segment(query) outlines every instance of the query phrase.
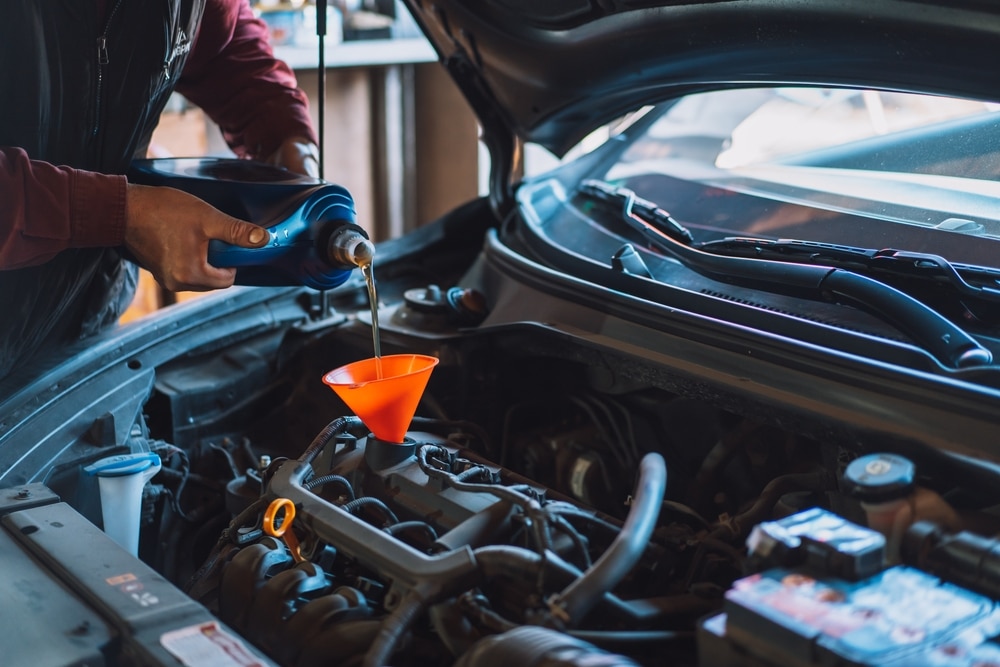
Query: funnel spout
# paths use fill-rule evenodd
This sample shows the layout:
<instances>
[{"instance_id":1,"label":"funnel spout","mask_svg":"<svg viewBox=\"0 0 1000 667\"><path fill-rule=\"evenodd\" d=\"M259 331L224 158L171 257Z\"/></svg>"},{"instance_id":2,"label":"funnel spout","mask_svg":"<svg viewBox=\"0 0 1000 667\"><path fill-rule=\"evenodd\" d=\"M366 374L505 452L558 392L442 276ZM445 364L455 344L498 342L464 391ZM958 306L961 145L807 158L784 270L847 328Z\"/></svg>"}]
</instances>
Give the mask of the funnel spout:
<instances>
[{"instance_id":1,"label":"funnel spout","mask_svg":"<svg viewBox=\"0 0 1000 667\"><path fill-rule=\"evenodd\" d=\"M375 437L385 442L402 444L409 426L432 371L439 361L436 357L412 354L398 354L366 359L337 368L327 373L322 379L371 431Z\"/></svg>"}]
</instances>

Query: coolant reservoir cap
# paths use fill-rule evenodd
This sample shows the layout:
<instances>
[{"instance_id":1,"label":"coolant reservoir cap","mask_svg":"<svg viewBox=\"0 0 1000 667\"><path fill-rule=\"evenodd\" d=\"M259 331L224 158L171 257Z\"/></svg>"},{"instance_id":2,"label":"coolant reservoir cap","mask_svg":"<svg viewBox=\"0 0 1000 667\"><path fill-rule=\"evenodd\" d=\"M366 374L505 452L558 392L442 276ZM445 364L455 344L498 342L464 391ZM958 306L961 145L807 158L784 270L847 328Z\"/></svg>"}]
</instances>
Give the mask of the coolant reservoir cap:
<instances>
[{"instance_id":1,"label":"coolant reservoir cap","mask_svg":"<svg viewBox=\"0 0 1000 667\"><path fill-rule=\"evenodd\" d=\"M141 473L153 466L159 466L161 462L158 455L150 452L119 455L103 458L83 468L84 472L90 475L95 475L99 477L118 477Z\"/></svg>"},{"instance_id":2,"label":"coolant reservoir cap","mask_svg":"<svg viewBox=\"0 0 1000 667\"><path fill-rule=\"evenodd\" d=\"M874 503L891 501L904 497L913 490L915 479L915 465L908 459L898 455L886 453L876 453L857 458L848 465L843 476L844 492L864 502Z\"/></svg>"}]
</instances>

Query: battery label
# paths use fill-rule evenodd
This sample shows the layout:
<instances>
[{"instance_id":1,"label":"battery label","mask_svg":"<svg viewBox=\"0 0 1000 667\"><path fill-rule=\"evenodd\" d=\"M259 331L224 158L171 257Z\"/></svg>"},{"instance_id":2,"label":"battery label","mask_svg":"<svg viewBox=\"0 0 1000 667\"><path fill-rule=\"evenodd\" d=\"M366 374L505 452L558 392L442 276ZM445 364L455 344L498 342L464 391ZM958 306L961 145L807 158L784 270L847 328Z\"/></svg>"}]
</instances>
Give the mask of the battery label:
<instances>
[{"instance_id":1,"label":"battery label","mask_svg":"<svg viewBox=\"0 0 1000 667\"><path fill-rule=\"evenodd\" d=\"M263 663L248 650L242 640L227 632L215 622L207 622L164 633L160 640L161 645L187 667L264 667Z\"/></svg>"}]
</instances>

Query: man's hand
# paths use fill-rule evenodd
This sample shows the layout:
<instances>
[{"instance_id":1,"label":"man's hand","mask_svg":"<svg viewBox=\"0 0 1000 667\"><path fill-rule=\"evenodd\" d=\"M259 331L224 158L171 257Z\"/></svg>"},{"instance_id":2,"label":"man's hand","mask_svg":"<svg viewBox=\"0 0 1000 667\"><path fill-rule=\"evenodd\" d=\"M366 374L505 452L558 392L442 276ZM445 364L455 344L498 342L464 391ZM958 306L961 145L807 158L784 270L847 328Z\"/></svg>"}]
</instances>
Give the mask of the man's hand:
<instances>
[{"instance_id":1,"label":"man's hand","mask_svg":"<svg viewBox=\"0 0 1000 667\"><path fill-rule=\"evenodd\" d=\"M298 138L290 138L285 140L277 150L265 160L267 163L282 167L294 173L315 178L320 178L317 146L308 139Z\"/></svg>"},{"instance_id":2,"label":"man's hand","mask_svg":"<svg viewBox=\"0 0 1000 667\"><path fill-rule=\"evenodd\" d=\"M235 278L236 269L212 267L207 260L209 240L215 239L246 248L261 247L267 243L268 234L263 228L227 215L194 196L172 188L128 184L125 245L139 263L150 272L163 287L173 291L201 291L232 286Z\"/></svg>"}]
</instances>

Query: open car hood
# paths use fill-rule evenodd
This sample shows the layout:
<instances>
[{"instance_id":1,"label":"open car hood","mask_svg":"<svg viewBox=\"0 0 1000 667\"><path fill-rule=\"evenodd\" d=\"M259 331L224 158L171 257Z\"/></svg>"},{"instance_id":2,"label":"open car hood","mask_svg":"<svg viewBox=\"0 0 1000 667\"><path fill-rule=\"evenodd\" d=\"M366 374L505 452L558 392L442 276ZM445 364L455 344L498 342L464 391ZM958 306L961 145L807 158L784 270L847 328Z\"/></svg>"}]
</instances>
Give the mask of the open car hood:
<instances>
[{"instance_id":1,"label":"open car hood","mask_svg":"<svg viewBox=\"0 0 1000 667\"><path fill-rule=\"evenodd\" d=\"M626 0L553 0L542 2L519 0L405 0L488 132L504 131L562 155L592 129L628 111L682 92L768 83L794 84L863 85L885 90L910 91L975 98L990 96L1000 87L1000 71L990 65L1000 33L1000 5L974 0L883 1L861 0L748 0L744 1Z\"/></svg>"},{"instance_id":2,"label":"open car hood","mask_svg":"<svg viewBox=\"0 0 1000 667\"><path fill-rule=\"evenodd\" d=\"M406 0L477 114L492 158L491 192L377 246L375 260L331 288L242 287L181 303L36 360L0 382L0 611L7 665L314 666L714 667L1000 665L1000 362L1000 239L996 47L1000 24L985 0L947 3L823 0L694 3L659 6L647 0ZM342 218L307 219L331 184L289 183L248 160L151 161L132 170L202 197L234 217L273 206L281 211L263 267L340 248ZM881 90L962 95L957 114L879 133L865 98ZM536 142L562 154L597 125L660 100L600 148L516 183L520 142ZM733 115L766 106L775 109L776 147L756 121L733 130ZM866 131L845 141L834 129L863 117ZM697 119L696 133L675 118Z\"/></svg>"}]
</instances>

